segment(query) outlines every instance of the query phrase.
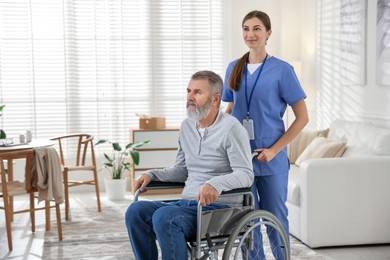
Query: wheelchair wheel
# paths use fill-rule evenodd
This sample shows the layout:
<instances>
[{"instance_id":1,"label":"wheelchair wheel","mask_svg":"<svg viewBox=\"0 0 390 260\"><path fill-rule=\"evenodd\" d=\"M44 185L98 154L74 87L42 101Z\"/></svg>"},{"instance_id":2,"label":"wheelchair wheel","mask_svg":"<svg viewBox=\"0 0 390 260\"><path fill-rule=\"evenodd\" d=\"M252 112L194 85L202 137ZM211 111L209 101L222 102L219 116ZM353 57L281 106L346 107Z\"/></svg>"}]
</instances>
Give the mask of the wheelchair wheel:
<instances>
[{"instance_id":1,"label":"wheelchair wheel","mask_svg":"<svg viewBox=\"0 0 390 260\"><path fill-rule=\"evenodd\" d=\"M241 218L236 227L230 235L223 253L223 260L234 259L265 259L288 260L290 259L290 251L288 239L283 227L277 218L269 212L261 210L256 210L247 214Z\"/></svg>"}]
</instances>

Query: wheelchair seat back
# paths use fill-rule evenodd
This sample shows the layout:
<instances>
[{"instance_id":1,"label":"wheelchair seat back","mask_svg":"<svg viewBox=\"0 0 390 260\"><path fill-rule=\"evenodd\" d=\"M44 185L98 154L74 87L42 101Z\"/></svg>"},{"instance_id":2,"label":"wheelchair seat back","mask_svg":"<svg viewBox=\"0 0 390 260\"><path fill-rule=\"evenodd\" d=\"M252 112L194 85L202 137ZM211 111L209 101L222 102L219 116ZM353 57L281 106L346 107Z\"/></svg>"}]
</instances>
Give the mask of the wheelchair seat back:
<instances>
[{"instance_id":1,"label":"wheelchair seat back","mask_svg":"<svg viewBox=\"0 0 390 260\"><path fill-rule=\"evenodd\" d=\"M251 211L252 211L252 207L242 207L240 208L228 208L220 209L209 211L202 212L201 238L201 239L205 239L207 233L212 237L214 236L229 235L236 225L239 220L245 215Z\"/></svg>"}]
</instances>

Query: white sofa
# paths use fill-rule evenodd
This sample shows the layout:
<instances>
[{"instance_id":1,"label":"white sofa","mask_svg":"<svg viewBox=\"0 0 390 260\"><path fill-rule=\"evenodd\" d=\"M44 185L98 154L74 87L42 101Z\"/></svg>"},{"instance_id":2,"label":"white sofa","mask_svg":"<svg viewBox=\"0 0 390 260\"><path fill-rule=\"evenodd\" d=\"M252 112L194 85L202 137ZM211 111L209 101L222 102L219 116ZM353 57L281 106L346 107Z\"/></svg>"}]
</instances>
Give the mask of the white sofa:
<instances>
[{"instance_id":1,"label":"white sofa","mask_svg":"<svg viewBox=\"0 0 390 260\"><path fill-rule=\"evenodd\" d=\"M301 163L299 167L292 163L289 177L287 206L289 211L290 233L307 245L313 248L331 246L367 244L390 243L390 129L384 129L365 123L336 120L329 127L328 139L346 140L347 147L342 157L309 159ZM309 143L313 137L313 133L304 142ZM319 130L316 134L322 134Z\"/></svg>"}]
</instances>

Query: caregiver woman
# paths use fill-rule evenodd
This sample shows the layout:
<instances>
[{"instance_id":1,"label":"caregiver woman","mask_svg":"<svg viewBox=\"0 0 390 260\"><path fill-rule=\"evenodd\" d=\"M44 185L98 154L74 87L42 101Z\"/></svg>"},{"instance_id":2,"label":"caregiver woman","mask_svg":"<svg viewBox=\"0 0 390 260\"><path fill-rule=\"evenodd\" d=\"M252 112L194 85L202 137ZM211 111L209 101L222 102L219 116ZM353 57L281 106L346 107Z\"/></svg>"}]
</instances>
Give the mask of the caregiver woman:
<instances>
[{"instance_id":1,"label":"caregiver woman","mask_svg":"<svg viewBox=\"0 0 390 260\"><path fill-rule=\"evenodd\" d=\"M252 150L259 152L253 163L255 178L252 188L256 201L256 206L260 209L272 212L282 223L287 234L289 234L288 211L286 206L289 165L286 146L296 137L308 122L308 115L305 100L306 96L291 65L267 53L266 48L267 41L271 35L271 24L269 16L265 13L260 11L252 11L245 16L242 23L243 38L250 50L239 59L231 62L227 67L222 100L229 103L226 112L230 113L243 123L248 132ZM284 125L283 118L287 105L291 106L295 116L295 119L286 132Z\"/></svg>"}]
</instances>

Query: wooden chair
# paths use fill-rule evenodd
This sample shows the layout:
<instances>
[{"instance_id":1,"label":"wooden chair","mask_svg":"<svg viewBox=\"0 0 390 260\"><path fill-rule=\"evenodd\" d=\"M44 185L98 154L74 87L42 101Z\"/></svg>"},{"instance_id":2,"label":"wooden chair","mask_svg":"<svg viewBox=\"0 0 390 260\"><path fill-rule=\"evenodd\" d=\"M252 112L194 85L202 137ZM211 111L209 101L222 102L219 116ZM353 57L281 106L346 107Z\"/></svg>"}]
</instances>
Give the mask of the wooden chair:
<instances>
[{"instance_id":1,"label":"wooden chair","mask_svg":"<svg viewBox=\"0 0 390 260\"><path fill-rule=\"evenodd\" d=\"M62 229L60 212L60 208L58 202L54 206L50 206L50 201L46 201L44 207L35 207L35 198L34 193L38 191L38 179L37 175L32 173L32 165L34 157L34 149L26 149L22 150L10 151L0 153L0 161L1 169L0 167L1 176L0 195L3 199L4 204L0 209L5 210L5 219L9 250L13 251L11 224L14 214L25 213L30 212L31 228L32 232L35 232L35 211L40 210L46 210L46 230L50 230L50 208L55 207L56 209L56 216L59 240L62 241ZM23 159L25 160L25 181L23 182L13 180L14 170L13 166L14 160ZM14 196L22 195L29 194L30 202L30 208L16 211L14 210L13 199ZM6 163L7 167L4 167Z\"/></svg>"},{"instance_id":2,"label":"wooden chair","mask_svg":"<svg viewBox=\"0 0 390 260\"><path fill-rule=\"evenodd\" d=\"M63 169L63 176L65 196L65 216L66 220L69 220L69 188L71 187L83 185L94 185L97 199L98 211L101 212L100 194L99 190L98 179L95 155L94 151L93 138L90 134L73 134L55 137L50 139L58 141L60 158ZM93 180L69 180L69 172L77 172L82 175L86 172L93 172ZM65 155L65 146L68 153L70 155ZM89 156L89 159L87 163L87 156ZM74 150L76 154L73 154Z\"/></svg>"}]
</instances>

